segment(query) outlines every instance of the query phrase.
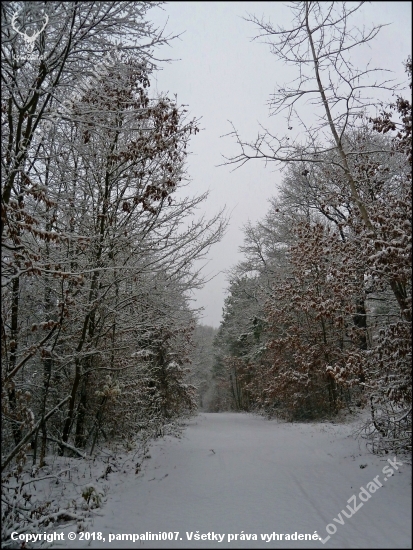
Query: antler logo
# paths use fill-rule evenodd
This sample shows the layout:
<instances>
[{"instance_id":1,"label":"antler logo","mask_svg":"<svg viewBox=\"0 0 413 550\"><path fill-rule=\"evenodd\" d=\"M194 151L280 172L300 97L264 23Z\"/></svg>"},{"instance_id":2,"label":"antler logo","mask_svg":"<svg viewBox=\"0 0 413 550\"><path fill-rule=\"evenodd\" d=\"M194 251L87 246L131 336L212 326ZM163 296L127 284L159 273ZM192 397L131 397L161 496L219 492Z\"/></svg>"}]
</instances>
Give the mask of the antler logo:
<instances>
[{"instance_id":1,"label":"antler logo","mask_svg":"<svg viewBox=\"0 0 413 550\"><path fill-rule=\"evenodd\" d=\"M45 16L45 22L41 30L37 32L33 32L31 36L25 33L20 31L16 26L16 19L20 12L18 11L13 14L11 22L12 27L16 32L22 36L26 42L29 52L32 53L34 48L35 42L37 38L44 30L48 23L49 19L47 13Z\"/></svg>"}]
</instances>

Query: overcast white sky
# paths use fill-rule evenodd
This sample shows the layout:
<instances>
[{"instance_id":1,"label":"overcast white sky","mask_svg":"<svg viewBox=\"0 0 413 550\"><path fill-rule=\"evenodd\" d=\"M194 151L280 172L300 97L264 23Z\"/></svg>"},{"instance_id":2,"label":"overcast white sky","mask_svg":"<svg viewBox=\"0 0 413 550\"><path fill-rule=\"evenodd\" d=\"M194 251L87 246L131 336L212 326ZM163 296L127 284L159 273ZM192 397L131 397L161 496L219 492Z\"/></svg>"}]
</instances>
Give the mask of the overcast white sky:
<instances>
[{"instance_id":1,"label":"overcast white sky","mask_svg":"<svg viewBox=\"0 0 413 550\"><path fill-rule=\"evenodd\" d=\"M268 117L267 100L278 84L289 82L292 74L270 54L268 46L251 39L257 34L254 25L241 19L249 13L270 18L273 24L287 24L291 16L288 8L282 2L172 2L151 10L148 16L158 26L166 25L167 34L185 33L168 46L157 51L159 57L175 59L171 64L163 64L163 70L158 73L155 89L177 95L179 104L187 104L191 117L202 118L200 126L203 130L192 139L188 170L192 181L187 189L189 195L198 195L209 189L210 194L204 210L211 215L226 204L231 216L230 226L223 240L211 249L205 275L216 276L194 295L196 306L205 308L201 323L218 327L220 322L227 284L225 272L241 259L238 249L243 240L242 226L249 220L256 222L264 216L268 208L268 199L276 194L276 187L282 177L274 165L265 167L260 161L251 162L234 172L230 166L217 167L223 160L222 155L229 156L238 151L232 138L219 138L231 130L228 120L232 121L243 137L252 139L256 136L259 122L274 126L275 120ZM358 24L390 23L372 44L370 55L375 64L393 70L398 80L405 80L402 63L411 51L411 2L372 2L362 7Z\"/></svg>"}]
</instances>

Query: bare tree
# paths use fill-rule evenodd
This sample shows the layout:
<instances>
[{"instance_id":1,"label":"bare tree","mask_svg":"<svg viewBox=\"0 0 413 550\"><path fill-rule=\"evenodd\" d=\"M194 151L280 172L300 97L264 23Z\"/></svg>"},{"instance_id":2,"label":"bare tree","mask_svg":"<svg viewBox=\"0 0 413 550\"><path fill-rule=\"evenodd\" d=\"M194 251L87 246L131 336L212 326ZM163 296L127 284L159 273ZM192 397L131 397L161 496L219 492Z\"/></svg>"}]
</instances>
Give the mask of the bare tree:
<instances>
[{"instance_id":1,"label":"bare tree","mask_svg":"<svg viewBox=\"0 0 413 550\"><path fill-rule=\"evenodd\" d=\"M305 1L292 3L291 8L293 18L291 28L285 29L251 15L247 20L258 26L260 33L257 38L265 38L275 56L286 64L297 67L297 77L291 84L280 87L269 102L272 117L285 112L288 129L292 130L296 123L305 130L306 141L299 145L291 139L291 133L283 136L275 135L264 128L253 143L243 141L236 130L232 132L241 148L241 154L226 160L231 164L241 165L250 159L257 158L279 162L322 162L321 153L334 148L338 154L334 161L344 172L354 200L360 208L365 224L371 225L362 201L358 195L357 188L348 160L352 152L345 143L345 134L365 112L368 107L376 104L377 100L373 95L381 90L394 90L392 80L380 77L384 70L368 66L359 70L351 61L354 51L375 38L383 25L372 26L371 30L359 29L352 25L352 19L364 2L351 7L345 2L332 2L326 3ZM311 106L311 110L317 121L310 126L299 110L304 101Z\"/></svg>"},{"instance_id":2,"label":"bare tree","mask_svg":"<svg viewBox=\"0 0 413 550\"><path fill-rule=\"evenodd\" d=\"M365 230L370 233L377 252L383 248L383 230L373 220L374 214L368 207L359 190L360 181L352 159L354 155L368 157L381 151L377 146L354 149L352 140L348 140L348 135L358 128L361 118L365 117L383 98L383 91L394 91L397 87L387 75L385 70L367 65L359 70L353 63L355 52L376 38L382 25L374 25L369 29L359 29L352 22L364 2L353 5L345 2L323 2L304 1L291 4L292 24L286 29L251 16L247 20L258 26L260 33L257 38L264 38L277 58L287 64L297 68L297 77L292 84L280 87L270 100L271 116L285 114L289 132L297 124L305 136L304 142L290 138L294 134L275 135L263 127L254 142L244 141L235 128L229 135L234 136L240 148L240 154L226 159L226 164L241 166L251 159L261 159L266 162L299 163L306 172L310 164L328 164L337 168L345 182L349 192L351 202L360 214ZM396 278L390 278L389 283L404 315L409 318L405 289L400 287ZM304 105L310 105L312 114L316 120L313 124L304 118Z\"/></svg>"}]
</instances>

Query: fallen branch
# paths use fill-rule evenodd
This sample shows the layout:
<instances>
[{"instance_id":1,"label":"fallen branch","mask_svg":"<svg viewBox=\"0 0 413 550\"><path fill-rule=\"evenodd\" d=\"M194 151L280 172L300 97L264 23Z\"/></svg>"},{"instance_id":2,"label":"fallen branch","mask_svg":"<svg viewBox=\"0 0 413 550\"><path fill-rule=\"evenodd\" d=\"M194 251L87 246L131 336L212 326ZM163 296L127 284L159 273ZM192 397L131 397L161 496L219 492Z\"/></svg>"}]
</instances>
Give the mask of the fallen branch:
<instances>
[{"instance_id":1,"label":"fallen branch","mask_svg":"<svg viewBox=\"0 0 413 550\"><path fill-rule=\"evenodd\" d=\"M57 443L61 446L62 446L72 451L82 458L85 459L87 458L81 451L71 445L51 436L47 435L47 439L48 439Z\"/></svg>"}]
</instances>

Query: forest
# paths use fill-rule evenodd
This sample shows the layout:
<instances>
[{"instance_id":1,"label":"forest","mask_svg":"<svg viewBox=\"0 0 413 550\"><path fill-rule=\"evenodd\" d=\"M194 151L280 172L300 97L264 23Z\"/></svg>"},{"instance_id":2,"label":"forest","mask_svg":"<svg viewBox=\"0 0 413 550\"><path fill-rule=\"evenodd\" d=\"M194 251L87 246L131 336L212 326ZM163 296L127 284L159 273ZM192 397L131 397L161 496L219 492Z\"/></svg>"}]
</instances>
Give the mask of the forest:
<instances>
[{"instance_id":1,"label":"forest","mask_svg":"<svg viewBox=\"0 0 413 550\"><path fill-rule=\"evenodd\" d=\"M215 344L216 406L225 408L228 404L236 410L255 411L293 421L328 418L343 410L367 409L370 414L364 429L371 450L378 453L411 450L411 231L412 227L411 148L412 115L409 91L401 95L380 68L357 68L351 61L352 51L377 38L381 25L359 29L352 18L361 6L351 8L344 3L298 2L291 6L292 28L278 27L254 16L248 18L275 56L296 69L296 80L275 92L269 101L272 116L284 114L290 132L298 123L305 131L301 140L274 133L263 126L253 142L243 139L235 126L230 134L238 145L239 153L226 159L226 164L238 167L254 160L283 166L282 181L264 219L244 227L243 260L230 270L228 295ZM403 61L411 92L412 62L410 57ZM392 90L394 100L372 100L379 89L387 98ZM318 117L310 121L305 106L311 104ZM371 106L381 105L378 114Z\"/></svg>"},{"instance_id":2,"label":"forest","mask_svg":"<svg viewBox=\"0 0 413 550\"><path fill-rule=\"evenodd\" d=\"M234 126L230 136L240 152L224 162L237 168L248 162L271 162L282 166L282 182L264 220L244 226L243 260L229 270L227 296L219 329L202 325L189 297L205 282L199 263L222 238L229 222L223 207L212 218L201 213L208 194L190 195L186 156L200 125L171 94L154 94L151 85L158 63L155 49L172 41L151 24L150 10L158 2L50 2L3 2L2 7L2 307L1 316L2 364L2 536L63 520L79 520L79 509L31 497L26 487L58 473L44 468L65 458L85 462L98 458L109 448L137 448L158 437L179 432L182 420L202 411L247 411L291 421L331 419L341 411L369 410L369 419L363 428L373 453L411 451L411 280L412 165L410 91L397 89L373 69L356 69L348 60L354 48L375 38L380 28L359 31L350 26L354 10L343 3L297 2L292 9L292 29L282 29L251 16L250 20L276 56L297 68L297 80L270 98L271 115L285 114L291 129L298 119L306 128L302 141L262 130L254 141L245 141ZM319 115L314 125L305 124L302 103L309 94ZM377 92L385 99L376 113L369 94ZM402 59L411 88L411 58ZM84 499L88 505L99 500L92 490Z\"/></svg>"}]
</instances>

